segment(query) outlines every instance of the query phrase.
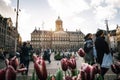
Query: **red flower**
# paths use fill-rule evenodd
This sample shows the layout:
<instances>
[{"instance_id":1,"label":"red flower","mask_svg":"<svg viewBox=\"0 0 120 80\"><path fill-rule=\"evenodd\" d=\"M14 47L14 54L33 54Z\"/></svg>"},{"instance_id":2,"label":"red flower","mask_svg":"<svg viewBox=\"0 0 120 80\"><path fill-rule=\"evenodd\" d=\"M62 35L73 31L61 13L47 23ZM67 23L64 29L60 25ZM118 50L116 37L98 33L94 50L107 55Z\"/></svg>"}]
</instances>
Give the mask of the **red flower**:
<instances>
[{"instance_id":1,"label":"red flower","mask_svg":"<svg viewBox=\"0 0 120 80\"><path fill-rule=\"evenodd\" d=\"M5 80L16 80L16 71L12 66L8 66L6 70Z\"/></svg>"},{"instance_id":2,"label":"red flower","mask_svg":"<svg viewBox=\"0 0 120 80\"><path fill-rule=\"evenodd\" d=\"M70 58L70 61L69 59L68 64L71 69L75 69L76 67L76 59L74 58Z\"/></svg>"},{"instance_id":3,"label":"red flower","mask_svg":"<svg viewBox=\"0 0 120 80\"><path fill-rule=\"evenodd\" d=\"M86 63L85 63L83 64L82 64L81 68L81 72L80 72L82 80L92 80L96 77L94 76L101 70L99 70L97 65L94 65L92 66Z\"/></svg>"},{"instance_id":4,"label":"red flower","mask_svg":"<svg viewBox=\"0 0 120 80\"><path fill-rule=\"evenodd\" d=\"M112 71L117 74L120 74L120 62L118 61L113 64L111 66Z\"/></svg>"},{"instance_id":5,"label":"red flower","mask_svg":"<svg viewBox=\"0 0 120 80\"><path fill-rule=\"evenodd\" d=\"M86 56L85 55L85 53L83 49L81 47L78 51L78 55L82 57Z\"/></svg>"},{"instance_id":6,"label":"red flower","mask_svg":"<svg viewBox=\"0 0 120 80\"><path fill-rule=\"evenodd\" d=\"M34 67L36 71L36 73L39 79L42 80L46 80L47 78L47 71L45 61L41 58L37 56L33 56L34 60L33 58L34 62Z\"/></svg>"},{"instance_id":7,"label":"red flower","mask_svg":"<svg viewBox=\"0 0 120 80\"><path fill-rule=\"evenodd\" d=\"M0 69L0 80L5 80L5 77L6 69Z\"/></svg>"},{"instance_id":8,"label":"red flower","mask_svg":"<svg viewBox=\"0 0 120 80\"><path fill-rule=\"evenodd\" d=\"M61 58L61 66L63 71L66 71L68 68L68 62L67 58L63 58L62 60Z\"/></svg>"},{"instance_id":9,"label":"red flower","mask_svg":"<svg viewBox=\"0 0 120 80\"><path fill-rule=\"evenodd\" d=\"M72 80L72 77L70 76L65 76L65 80Z\"/></svg>"}]
</instances>

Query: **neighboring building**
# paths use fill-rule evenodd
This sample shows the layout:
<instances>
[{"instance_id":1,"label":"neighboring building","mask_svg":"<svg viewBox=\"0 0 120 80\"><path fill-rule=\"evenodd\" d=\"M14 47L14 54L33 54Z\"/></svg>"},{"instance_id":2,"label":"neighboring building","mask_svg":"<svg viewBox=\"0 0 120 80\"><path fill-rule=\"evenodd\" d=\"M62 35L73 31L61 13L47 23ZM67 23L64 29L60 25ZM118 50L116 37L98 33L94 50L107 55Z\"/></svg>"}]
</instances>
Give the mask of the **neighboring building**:
<instances>
[{"instance_id":1,"label":"neighboring building","mask_svg":"<svg viewBox=\"0 0 120 80\"><path fill-rule=\"evenodd\" d=\"M35 27L35 29L31 34L31 43L33 47L33 48L40 49L51 48L53 50L67 50L76 51L81 47L83 47L84 41L84 37L85 35L80 31L75 30L77 31L64 31L63 27L63 23L61 19L60 18L59 16L58 19L55 21L56 25L56 30L54 31L39 30L41 29L37 30Z\"/></svg>"},{"instance_id":2,"label":"neighboring building","mask_svg":"<svg viewBox=\"0 0 120 80\"><path fill-rule=\"evenodd\" d=\"M0 48L3 48L5 50L10 50L11 48L15 48L15 44L16 36L17 38L19 34L18 33L15 27L13 27L13 24L11 18L4 18L4 17L0 15ZM17 44L18 44L18 43L17 42Z\"/></svg>"},{"instance_id":3,"label":"neighboring building","mask_svg":"<svg viewBox=\"0 0 120 80\"><path fill-rule=\"evenodd\" d=\"M110 47L114 50L118 49L117 48L117 41L116 30L111 30L109 31L110 35L110 39L109 37L110 41Z\"/></svg>"}]
</instances>

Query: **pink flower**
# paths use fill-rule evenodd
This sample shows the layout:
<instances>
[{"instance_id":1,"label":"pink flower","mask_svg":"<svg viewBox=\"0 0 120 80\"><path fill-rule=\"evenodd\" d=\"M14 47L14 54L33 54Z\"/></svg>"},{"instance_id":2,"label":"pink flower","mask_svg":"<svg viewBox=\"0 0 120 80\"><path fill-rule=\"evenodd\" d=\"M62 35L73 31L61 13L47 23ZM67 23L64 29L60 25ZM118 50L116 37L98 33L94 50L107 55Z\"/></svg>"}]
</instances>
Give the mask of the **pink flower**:
<instances>
[{"instance_id":1,"label":"pink flower","mask_svg":"<svg viewBox=\"0 0 120 80\"><path fill-rule=\"evenodd\" d=\"M95 76L100 70L99 70L97 65L92 65L92 66L86 63L85 63L81 65L81 71L80 69L81 79L84 80L82 79L87 80L94 80Z\"/></svg>"},{"instance_id":2,"label":"pink flower","mask_svg":"<svg viewBox=\"0 0 120 80\"><path fill-rule=\"evenodd\" d=\"M41 58L37 56L33 55L34 60L33 58L34 62L34 67L36 71L36 73L39 79L42 80L46 80L47 78L47 71L45 61Z\"/></svg>"},{"instance_id":3,"label":"pink flower","mask_svg":"<svg viewBox=\"0 0 120 80\"><path fill-rule=\"evenodd\" d=\"M61 58L61 66L63 71L66 71L68 68L68 62L67 58L63 58L62 60Z\"/></svg>"},{"instance_id":4,"label":"pink flower","mask_svg":"<svg viewBox=\"0 0 120 80\"><path fill-rule=\"evenodd\" d=\"M82 57L86 56L85 55L85 53L83 49L81 47L78 51L78 55Z\"/></svg>"},{"instance_id":5,"label":"pink flower","mask_svg":"<svg viewBox=\"0 0 120 80\"><path fill-rule=\"evenodd\" d=\"M76 59L74 58L70 58L70 61L69 59L68 64L71 69L75 69L76 67Z\"/></svg>"}]
</instances>

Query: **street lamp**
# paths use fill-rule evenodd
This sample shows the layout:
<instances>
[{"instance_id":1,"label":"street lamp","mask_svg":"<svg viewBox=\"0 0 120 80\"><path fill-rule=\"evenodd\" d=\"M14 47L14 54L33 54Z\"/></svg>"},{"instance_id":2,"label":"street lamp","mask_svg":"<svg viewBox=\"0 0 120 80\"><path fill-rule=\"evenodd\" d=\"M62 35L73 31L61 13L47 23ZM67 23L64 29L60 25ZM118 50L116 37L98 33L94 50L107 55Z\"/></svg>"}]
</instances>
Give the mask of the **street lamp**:
<instances>
[{"instance_id":1,"label":"street lamp","mask_svg":"<svg viewBox=\"0 0 120 80\"><path fill-rule=\"evenodd\" d=\"M19 8L19 0L17 0L17 8L15 9L16 15L16 29L17 35L15 37L15 51L16 53L17 46L18 34L18 18L20 9Z\"/></svg>"},{"instance_id":2,"label":"street lamp","mask_svg":"<svg viewBox=\"0 0 120 80\"><path fill-rule=\"evenodd\" d=\"M16 30L18 30L18 17L20 9L19 8L19 0L17 0L17 9L15 9L16 13Z\"/></svg>"}]
</instances>

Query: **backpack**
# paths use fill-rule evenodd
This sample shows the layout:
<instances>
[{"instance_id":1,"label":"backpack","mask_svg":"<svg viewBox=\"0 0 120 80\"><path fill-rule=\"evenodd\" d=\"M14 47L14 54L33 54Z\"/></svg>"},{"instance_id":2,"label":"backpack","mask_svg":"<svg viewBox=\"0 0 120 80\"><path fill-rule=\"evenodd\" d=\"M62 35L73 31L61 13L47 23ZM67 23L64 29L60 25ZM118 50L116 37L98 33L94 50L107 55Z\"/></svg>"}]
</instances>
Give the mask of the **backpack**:
<instances>
[{"instance_id":1,"label":"backpack","mask_svg":"<svg viewBox=\"0 0 120 80\"><path fill-rule=\"evenodd\" d=\"M88 53L90 50L91 49L87 47L88 43L87 42L84 44L84 48L83 48L85 53Z\"/></svg>"}]
</instances>

